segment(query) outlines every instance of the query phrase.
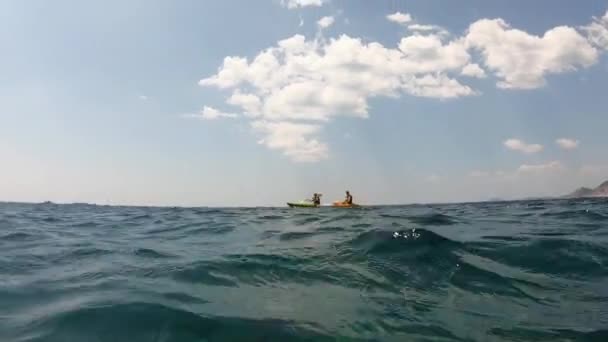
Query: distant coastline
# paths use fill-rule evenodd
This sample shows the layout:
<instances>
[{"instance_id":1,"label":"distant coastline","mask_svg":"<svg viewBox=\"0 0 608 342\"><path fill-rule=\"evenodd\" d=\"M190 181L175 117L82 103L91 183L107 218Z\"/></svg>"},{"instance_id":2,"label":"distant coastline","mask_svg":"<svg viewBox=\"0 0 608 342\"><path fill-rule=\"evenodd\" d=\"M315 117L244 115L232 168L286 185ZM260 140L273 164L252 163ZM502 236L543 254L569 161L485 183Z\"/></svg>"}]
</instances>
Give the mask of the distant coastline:
<instances>
[{"instance_id":1,"label":"distant coastline","mask_svg":"<svg viewBox=\"0 0 608 342\"><path fill-rule=\"evenodd\" d=\"M596 197L608 197L608 180L602 183L598 186L594 188L583 187L579 188L571 193L562 197L567 198L573 198Z\"/></svg>"},{"instance_id":2,"label":"distant coastline","mask_svg":"<svg viewBox=\"0 0 608 342\"><path fill-rule=\"evenodd\" d=\"M435 205L465 203L494 202L503 202L526 201L540 200L563 199L588 198L608 198L608 179L595 188L581 187L568 194L560 196L532 196L521 198L507 198L493 197L485 200L473 201L451 202L410 203L396 204L372 204L367 206L379 207L380 206L400 206ZM0 200L0 203L9 204L9 203L20 204L31 204L54 205L58 204L79 205L87 205L105 207L147 207L170 208L244 208L239 206L186 206L164 205L144 205L122 204L109 204L73 202L69 203L65 203L49 201L37 202L17 202ZM268 208L283 207L281 206L271 206L251 206L246 208Z\"/></svg>"}]
</instances>

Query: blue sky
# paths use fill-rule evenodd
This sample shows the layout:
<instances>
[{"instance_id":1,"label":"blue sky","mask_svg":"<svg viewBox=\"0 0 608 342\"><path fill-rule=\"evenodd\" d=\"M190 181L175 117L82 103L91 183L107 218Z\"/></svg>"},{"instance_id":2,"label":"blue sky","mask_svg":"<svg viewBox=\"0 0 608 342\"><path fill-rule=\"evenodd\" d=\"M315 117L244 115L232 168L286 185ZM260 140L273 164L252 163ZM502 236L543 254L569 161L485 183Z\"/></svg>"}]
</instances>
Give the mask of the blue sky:
<instances>
[{"instance_id":1,"label":"blue sky","mask_svg":"<svg viewBox=\"0 0 608 342\"><path fill-rule=\"evenodd\" d=\"M461 201L562 194L582 185L593 186L608 178L608 96L608 2L604 1L513 1L469 1L461 2L397 0L378 1L312 0L224 1L113 1L81 3L62 1L5 1L0 4L0 39L3 51L0 68L0 200L160 205L278 205L322 191L326 202L342 198L344 189L350 189L359 203L397 203ZM226 56L239 63L224 63Z\"/></svg>"}]
</instances>

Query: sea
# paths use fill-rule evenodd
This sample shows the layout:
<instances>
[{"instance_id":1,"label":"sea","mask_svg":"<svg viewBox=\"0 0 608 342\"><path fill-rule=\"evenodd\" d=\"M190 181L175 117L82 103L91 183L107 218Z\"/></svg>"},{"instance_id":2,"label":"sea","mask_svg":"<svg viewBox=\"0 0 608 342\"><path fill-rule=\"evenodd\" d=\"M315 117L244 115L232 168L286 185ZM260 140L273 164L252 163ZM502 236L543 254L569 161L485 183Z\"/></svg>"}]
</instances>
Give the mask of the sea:
<instances>
[{"instance_id":1,"label":"sea","mask_svg":"<svg viewBox=\"0 0 608 342\"><path fill-rule=\"evenodd\" d=\"M109 341L217 342L226 341L608 341L608 199L577 199L346 208L180 208L103 206L83 204L0 204L0 341Z\"/></svg>"}]
</instances>

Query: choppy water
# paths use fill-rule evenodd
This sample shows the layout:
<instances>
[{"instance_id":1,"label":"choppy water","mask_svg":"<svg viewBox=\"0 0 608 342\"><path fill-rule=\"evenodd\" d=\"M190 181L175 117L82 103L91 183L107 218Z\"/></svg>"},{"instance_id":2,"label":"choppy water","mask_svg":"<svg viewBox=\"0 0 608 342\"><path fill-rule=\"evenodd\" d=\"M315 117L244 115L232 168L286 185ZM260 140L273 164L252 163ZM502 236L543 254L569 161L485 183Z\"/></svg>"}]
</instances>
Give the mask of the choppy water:
<instances>
[{"instance_id":1,"label":"choppy water","mask_svg":"<svg viewBox=\"0 0 608 342\"><path fill-rule=\"evenodd\" d=\"M38 204L0 204L0 341L429 341L608 341L608 202L604 200L570 200L339 209L324 208L316 209L259 208L247 209L163 208Z\"/></svg>"}]
</instances>

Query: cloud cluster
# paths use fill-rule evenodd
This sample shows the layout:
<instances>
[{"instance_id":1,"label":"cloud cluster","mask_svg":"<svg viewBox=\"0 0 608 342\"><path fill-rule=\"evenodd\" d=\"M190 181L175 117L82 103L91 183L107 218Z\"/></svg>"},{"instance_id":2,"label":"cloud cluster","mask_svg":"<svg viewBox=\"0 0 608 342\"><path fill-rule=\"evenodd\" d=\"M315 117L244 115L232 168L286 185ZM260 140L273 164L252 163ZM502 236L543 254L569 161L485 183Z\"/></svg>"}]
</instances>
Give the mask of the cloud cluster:
<instances>
[{"instance_id":1,"label":"cloud cluster","mask_svg":"<svg viewBox=\"0 0 608 342\"><path fill-rule=\"evenodd\" d=\"M575 70L581 67L588 67L597 62L598 52L585 37L573 28L565 26L559 26L547 31L542 37L529 34L523 31L511 28L503 19L482 19L471 25L465 38L466 46L477 50L482 54L482 62L488 69L492 70L500 80L496 85L501 88L508 88L529 89L541 87L546 83L545 77L549 74Z\"/></svg>"},{"instance_id":2,"label":"cloud cluster","mask_svg":"<svg viewBox=\"0 0 608 342\"><path fill-rule=\"evenodd\" d=\"M252 59L236 56L227 56L215 74L200 80L199 85L231 90L227 103L238 108L245 116L250 118L255 131L263 136L261 143L270 148L278 150L295 161L317 161L328 157L328 147L318 139L323 123L339 117L367 118L370 111L369 100L378 97L399 97L405 95L434 98L443 100L480 94L460 79L496 77L498 88L529 89L544 86L547 75L566 72L590 66L597 61L599 53L598 46L602 46L606 17L596 19L580 31L566 26L554 27L539 37L511 27L502 19L482 19L472 23L463 35L449 38L449 34L442 34L438 26L414 24L411 15L397 12L386 16L389 21L411 26L408 33L393 47L344 34L329 40L321 36L311 39L298 35L278 41L276 45L261 51ZM511 139L504 143L508 148L526 153L535 153L542 150L542 146ZM284 0L283 4L289 8L323 5L322 0ZM318 22L319 28L326 28L334 23L333 17L323 17Z\"/></svg>"},{"instance_id":3,"label":"cloud cluster","mask_svg":"<svg viewBox=\"0 0 608 342\"><path fill-rule=\"evenodd\" d=\"M467 65L461 70L461 75L470 77L479 78L486 78L486 73L478 64L472 63Z\"/></svg>"},{"instance_id":4,"label":"cloud cluster","mask_svg":"<svg viewBox=\"0 0 608 342\"><path fill-rule=\"evenodd\" d=\"M239 107L246 115L255 119L294 124L300 121L326 122L335 117L348 116L364 118L368 116L370 98L381 96L394 97L403 94L444 99L472 95L474 91L451 76L448 72L459 73L469 62L470 58L462 42L444 42L435 35L424 36L416 35L403 38L396 48L388 48L376 42L367 43L360 39L345 35L327 40L319 39L307 40L303 35L296 35L287 39L279 41L276 46L262 51L251 61L242 57L226 57L223 64L215 75L201 80L200 85L217 87L221 89L234 89L226 103ZM314 149L317 153L315 159L307 147L314 141L303 137L289 143L272 145L295 160L317 161L327 157L327 147ZM307 151L305 158L294 157L302 151ZM261 131L268 133L272 127L285 127L278 124Z\"/></svg>"},{"instance_id":5,"label":"cloud cluster","mask_svg":"<svg viewBox=\"0 0 608 342\"><path fill-rule=\"evenodd\" d=\"M307 7L312 6L319 7L323 5L326 1L327 0L281 0L281 5L288 8L289 9L293 9Z\"/></svg>"},{"instance_id":6,"label":"cloud cluster","mask_svg":"<svg viewBox=\"0 0 608 342\"><path fill-rule=\"evenodd\" d=\"M524 153L529 154L537 153L543 150L543 146L539 144L528 144L521 140L512 138L507 140L503 143L505 147L512 150L519 151Z\"/></svg>"},{"instance_id":7,"label":"cloud cluster","mask_svg":"<svg viewBox=\"0 0 608 342\"><path fill-rule=\"evenodd\" d=\"M297 162L312 162L329 157L327 145L318 141L312 137L320 131L321 126L316 124L285 122L261 121L254 121L251 125L254 130L262 133L265 137L257 142L271 149L275 149L281 151L288 157Z\"/></svg>"},{"instance_id":8,"label":"cloud cluster","mask_svg":"<svg viewBox=\"0 0 608 342\"><path fill-rule=\"evenodd\" d=\"M408 23L412 21L412 16L408 13L395 12L395 13L386 16L387 19L392 22L403 25Z\"/></svg>"},{"instance_id":9,"label":"cloud cluster","mask_svg":"<svg viewBox=\"0 0 608 342\"><path fill-rule=\"evenodd\" d=\"M580 142L578 140L566 138L560 138L555 141L557 145L563 149L567 150L571 150L577 148Z\"/></svg>"},{"instance_id":10,"label":"cloud cluster","mask_svg":"<svg viewBox=\"0 0 608 342\"><path fill-rule=\"evenodd\" d=\"M326 16L319 19L317 23L319 27L323 29L327 28L333 24L335 20L333 16Z\"/></svg>"}]
</instances>

